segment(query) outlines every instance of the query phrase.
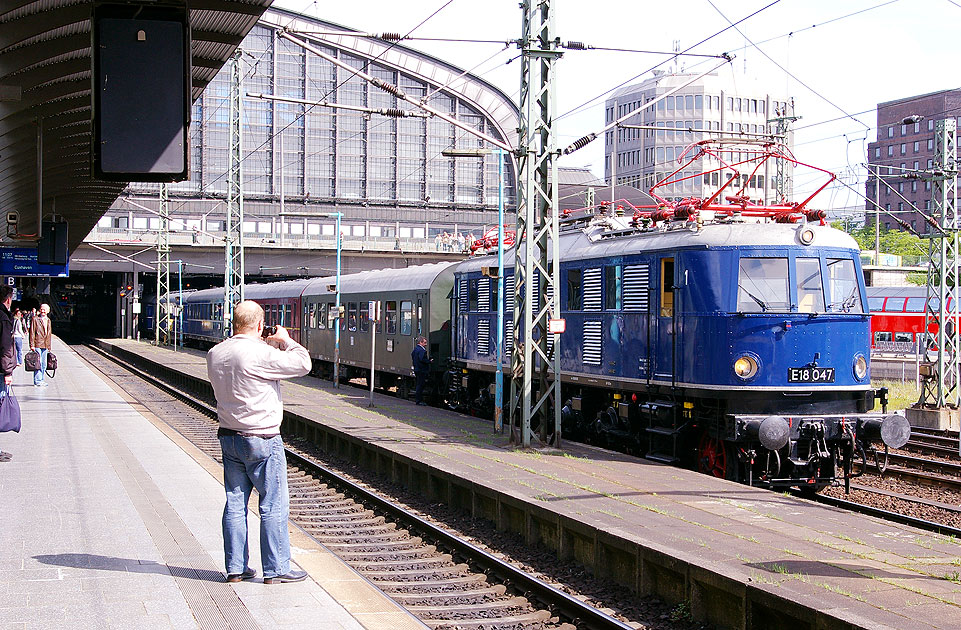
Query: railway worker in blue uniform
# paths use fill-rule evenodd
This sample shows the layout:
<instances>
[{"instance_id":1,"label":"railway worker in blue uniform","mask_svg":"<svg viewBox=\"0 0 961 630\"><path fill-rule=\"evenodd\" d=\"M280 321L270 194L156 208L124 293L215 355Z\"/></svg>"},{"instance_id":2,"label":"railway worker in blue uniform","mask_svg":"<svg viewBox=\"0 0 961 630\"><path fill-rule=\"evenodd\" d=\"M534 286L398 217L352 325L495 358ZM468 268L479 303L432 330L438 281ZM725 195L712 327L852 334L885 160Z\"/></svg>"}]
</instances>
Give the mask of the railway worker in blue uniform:
<instances>
[{"instance_id":1,"label":"railway worker in blue uniform","mask_svg":"<svg viewBox=\"0 0 961 630\"><path fill-rule=\"evenodd\" d=\"M431 359L428 354L427 347L427 339L423 336L418 336L417 343L412 352L412 364L416 379L415 399L416 405L427 405L423 400L423 393L429 374Z\"/></svg>"},{"instance_id":2,"label":"railway worker in blue uniform","mask_svg":"<svg viewBox=\"0 0 961 630\"><path fill-rule=\"evenodd\" d=\"M307 349L291 339L283 326L264 338L264 310L254 301L244 301L236 305L233 316L233 336L212 348L207 355L208 376L216 397L219 424L218 436L222 447L226 503L222 520L227 582L238 582L256 577L257 571L249 567L247 507L252 488L258 488L259 498L261 559L265 584L304 581L307 572L290 569L290 548L288 526L289 504L285 453L280 430L283 414L279 380L306 375L310 370L311 362Z\"/></svg>"}]
</instances>

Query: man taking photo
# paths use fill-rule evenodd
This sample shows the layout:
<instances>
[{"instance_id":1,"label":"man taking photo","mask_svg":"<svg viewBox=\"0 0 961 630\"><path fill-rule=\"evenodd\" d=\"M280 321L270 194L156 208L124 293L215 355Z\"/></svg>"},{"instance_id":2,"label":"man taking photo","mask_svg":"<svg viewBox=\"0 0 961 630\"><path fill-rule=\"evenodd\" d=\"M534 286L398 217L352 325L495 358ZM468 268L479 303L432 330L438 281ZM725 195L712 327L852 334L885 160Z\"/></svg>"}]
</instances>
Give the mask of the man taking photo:
<instances>
[{"instance_id":1,"label":"man taking photo","mask_svg":"<svg viewBox=\"0 0 961 630\"><path fill-rule=\"evenodd\" d=\"M259 495L261 558L265 584L304 581L307 572L290 569L290 550L288 526L289 500L285 452L280 432L283 413L279 379L303 376L309 372L312 363L306 349L291 339L286 330L281 326L264 338L264 310L254 301L244 301L236 305L233 316L233 336L214 347L207 354L208 375L217 401L219 428L218 435L222 448L226 502L222 521L227 582L238 582L256 577L257 571L248 566L247 507L252 488L256 488Z\"/></svg>"}]
</instances>

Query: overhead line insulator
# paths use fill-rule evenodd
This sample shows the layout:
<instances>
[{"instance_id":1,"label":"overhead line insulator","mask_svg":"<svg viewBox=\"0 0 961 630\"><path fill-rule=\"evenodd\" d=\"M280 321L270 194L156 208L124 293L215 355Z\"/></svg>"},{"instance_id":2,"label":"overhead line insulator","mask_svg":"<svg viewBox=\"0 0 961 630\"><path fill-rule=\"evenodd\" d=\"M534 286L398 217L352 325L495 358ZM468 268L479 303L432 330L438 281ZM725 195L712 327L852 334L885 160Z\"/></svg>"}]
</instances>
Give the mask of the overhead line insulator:
<instances>
[{"instance_id":1,"label":"overhead line insulator","mask_svg":"<svg viewBox=\"0 0 961 630\"><path fill-rule=\"evenodd\" d=\"M378 38L388 41L398 42L405 39L401 34L392 32L386 32L379 35Z\"/></svg>"},{"instance_id":2,"label":"overhead line insulator","mask_svg":"<svg viewBox=\"0 0 961 630\"><path fill-rule=\"evenodd\" d=\"M566 49L571 50L587 50L592 47L582 42L576 41L568 41L562 46Z\"/></svg>"}]
</instances>

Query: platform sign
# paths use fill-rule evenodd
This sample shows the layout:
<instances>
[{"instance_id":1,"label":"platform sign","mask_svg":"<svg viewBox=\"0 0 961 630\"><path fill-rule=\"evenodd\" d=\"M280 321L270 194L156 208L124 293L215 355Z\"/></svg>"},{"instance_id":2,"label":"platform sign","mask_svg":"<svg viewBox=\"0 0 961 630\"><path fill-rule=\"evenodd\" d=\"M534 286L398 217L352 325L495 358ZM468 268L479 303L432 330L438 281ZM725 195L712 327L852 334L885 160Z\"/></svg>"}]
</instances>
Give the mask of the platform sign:
<instances>
[{"instance_id":1,"label":"platform sign","mask_svg":"<svg viewBox=\"0 0 961 630\"><path fill-rule=\"evenodd\" d=\"M51 277L69 277L69 261L64 265L48 264L39 264L37 250L32 248L4 247L0 249L0 275L8 276Z\"/></svg>"},{"instance_id":2,"label":"platform sign","mask_svg":"<svg viewBox=\"0 0 961 630\"><path fill-rule=\"evenodd\" d=\"M561 334L565 332L566 328L566 319L552 319L548 321L548 332L552 334Z\"/></svg>"}]
</instances>

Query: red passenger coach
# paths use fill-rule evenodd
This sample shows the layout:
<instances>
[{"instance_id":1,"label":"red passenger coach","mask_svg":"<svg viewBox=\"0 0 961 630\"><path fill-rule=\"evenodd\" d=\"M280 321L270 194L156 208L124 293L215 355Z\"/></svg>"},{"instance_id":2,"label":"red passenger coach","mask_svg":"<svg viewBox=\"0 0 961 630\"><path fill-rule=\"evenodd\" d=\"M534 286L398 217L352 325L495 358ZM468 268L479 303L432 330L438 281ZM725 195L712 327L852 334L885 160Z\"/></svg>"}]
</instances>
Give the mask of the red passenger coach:
<instances>
[{"instance_id":1,"label":"red passenger coach","mask_svg":"<svg viewBox=\"0 0 961 630\"><path fill-rule=\"evenodd\" d=\"M867 287L868 297L871 314L872 352L894 352L900 354L914 354L924 332L926 291L926 287L912 286L910 287ZM932 324L927 332L931 335L937 335L937 324ZM948 309L952 308L954 298L950 298Z\"/></svg>"},{"instance_id":2,"label":"red passenger coach","mask_svg":"<svg viewBox=\"0 0 961 630\"><path fill-rule=\"evenodd\" d=\"M305 288L317 279L313 278L263 284L248 284L244 286L245 298L255 301L264 308L265 316L265 326L280 325L287 329L292 339L300 343L300 336L302 305L301 297Z\"/></svg>"}]
</instances>

